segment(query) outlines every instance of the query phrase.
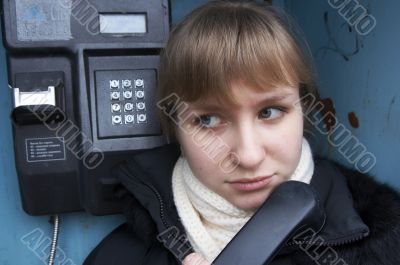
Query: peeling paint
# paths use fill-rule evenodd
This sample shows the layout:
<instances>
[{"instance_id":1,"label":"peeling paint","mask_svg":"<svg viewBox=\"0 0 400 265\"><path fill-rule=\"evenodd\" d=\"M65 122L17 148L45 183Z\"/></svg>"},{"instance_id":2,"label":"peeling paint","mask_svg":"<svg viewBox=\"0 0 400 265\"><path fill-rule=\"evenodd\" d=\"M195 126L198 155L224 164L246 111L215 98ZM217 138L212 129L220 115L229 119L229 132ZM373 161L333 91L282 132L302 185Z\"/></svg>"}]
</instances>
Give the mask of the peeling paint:
<instances>
[{"instance_id":1,"label":"peeling paint","mask_svg":"<svg viewBox=\"0 0 400 265\"><path fill-rule=\"evenodd\" d=\"M327 131L331 131L331 129L333 129L336 124L329 118L332 118L328 115L325 114L330 113L335 117L336 117L336 109L334 108L334 104L332 99L330 98L324 98L326 99L321 99L321 103L322 103L324 107L321 111L321 114L323 118L324 116L323 122L325 123Z\"/></svg>"},{"instance_id":2,"label":"peeling paint","mask_svg":"<svg viewBox=\"0 0 400 265\"><path fill-rule=\"evenodd\" d=\"M348 118L350 125L354 128L359 128L359 121L357 115L356 116L355 112L352 112L348 113Z\"/></svg>"}]
</instances>

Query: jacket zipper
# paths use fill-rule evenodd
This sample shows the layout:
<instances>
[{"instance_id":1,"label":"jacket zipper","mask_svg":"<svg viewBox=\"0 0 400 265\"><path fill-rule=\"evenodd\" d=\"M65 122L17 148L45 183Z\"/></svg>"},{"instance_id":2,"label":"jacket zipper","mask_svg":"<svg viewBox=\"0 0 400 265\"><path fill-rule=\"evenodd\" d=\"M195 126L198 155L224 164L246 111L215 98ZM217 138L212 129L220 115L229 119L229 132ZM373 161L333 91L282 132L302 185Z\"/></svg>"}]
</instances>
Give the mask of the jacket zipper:
<instances>
[{"instance_id":1,"label":"jacket zipper","mask_svg":"<svg viewBox=\"0 0 400 265\"><path fill-rule=\"evenodd\" d=\"M366 236L365 233L365 232L362 233L355 236L349 237L348 237L344 239L335 241L319 243L315 243L315 241L309 241L305 240L294 242L296 241L291 241L286 243L285 245L290 247L291 246L301 245L304 244L311 245L315 245L330 246L330 247L348 244L353 243L362 239Z\"/></svg>"},{"instance_id":2,"label":"jacket zipper","mask_svg":"<svg viewBox=\"0 0 400 265\"><path fill-rule=\"evenodd\" d=\"M137 179L149 189L154 193L159 203L160 213L160 218L162 222L166 229L166 230L170 228L171 226L165 218L164 209L164 204L160 194L158 192L153 186L136 177L129 173L127 169L124 167L122 167L123 170L126 175L133 177Z\"/></svg>"},{"instance_id":3,"label":"jacket zipper","mask_svg":"<svg viewBox=\"0 0 400 265\"><path fill-rule=\"evenodd\" d=\"M173 226L169 224L165 217L164 210L164 203L161 196L154 186L151 186L153 185L147 183L138 177L136 177L128 172L125 167L122 167L125 174L127 174L127 175L137 179L151 191L154 193L159 203L160 211L160 218L165 228L165 230L167 230ZM182 261L178 256L177 257L173 251L172 253L175 257L180 264ZM179 237L178 240L182 243L181 237Z\"/></svg>"}]
</instances>

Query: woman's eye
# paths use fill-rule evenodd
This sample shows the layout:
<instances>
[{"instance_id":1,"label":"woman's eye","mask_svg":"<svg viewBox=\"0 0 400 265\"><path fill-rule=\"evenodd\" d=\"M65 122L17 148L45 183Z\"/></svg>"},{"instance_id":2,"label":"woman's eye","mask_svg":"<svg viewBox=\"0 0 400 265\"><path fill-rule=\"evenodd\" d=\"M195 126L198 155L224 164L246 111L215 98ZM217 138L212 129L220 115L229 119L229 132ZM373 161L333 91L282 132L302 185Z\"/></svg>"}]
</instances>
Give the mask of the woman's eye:
<instances>
[{"instance_id":1,"label":"woman's eye","mask_svg":"<svg viewBox=\"0 0 400 265\"><path fill-rule=\"evenodd\" d=\"M221 123L221 119L218 116L214 115L201 115L197 117L196 122L199 125L209 128L217 127Z\"/></svg>"},{"instance_id":2,"label":"woman's eye","mask_svg":"<svg viewBox=\"0 0 400 265\"><path fill-rule=\"evenodd\" d=\"M282 116L283 112L281 109L275 108L264 108L259 114L259 118L261 119L265 119L269 120L278 118Z\"/></svg>"}]
</instances>

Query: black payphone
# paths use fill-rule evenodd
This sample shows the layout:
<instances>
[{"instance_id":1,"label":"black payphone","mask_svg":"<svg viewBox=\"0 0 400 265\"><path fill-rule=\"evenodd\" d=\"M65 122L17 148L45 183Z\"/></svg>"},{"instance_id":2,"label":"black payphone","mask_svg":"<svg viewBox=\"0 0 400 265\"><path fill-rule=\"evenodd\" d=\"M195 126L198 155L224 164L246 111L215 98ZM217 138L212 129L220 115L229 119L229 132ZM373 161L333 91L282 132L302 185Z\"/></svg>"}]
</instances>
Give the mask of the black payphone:
<instances>
[{"instance_id":1,"label":"black payphone","mask_svg":"<svg viewBox=\"0 0 400 265\"><path fill-rule=\"evenodd\" d=\"M122 209L119 201L112 195L119 184L111 175L111 167L133 152L162 145L166 142L159 123L154 96L157 80L159 53L163 47L169 31L169 13L167 0L139 0L119 1L97 0L3 0L2 28L3 32L3 42L7 51L8 78L14 101L14 106L12 115L16 166L19 179L23 207L26 212L33 215L74 211L84 209L94 214L100 215L118 212Z\"/></svg>"}]
</instances>

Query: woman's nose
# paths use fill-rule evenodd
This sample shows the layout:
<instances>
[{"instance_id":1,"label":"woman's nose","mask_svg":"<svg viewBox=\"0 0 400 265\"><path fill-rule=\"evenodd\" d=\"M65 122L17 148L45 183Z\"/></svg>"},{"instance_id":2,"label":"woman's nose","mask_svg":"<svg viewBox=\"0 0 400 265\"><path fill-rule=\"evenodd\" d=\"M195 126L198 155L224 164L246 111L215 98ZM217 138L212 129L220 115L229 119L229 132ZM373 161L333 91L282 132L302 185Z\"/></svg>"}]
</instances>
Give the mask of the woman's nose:
<instances>
[{"instance_id":1,"label":"woman's nose","mask_svg":"<svg viewBox=\"0 0 400 265\"><path fill-rule=\"evenodd\" d=\"M237 134L234 140L234 146L235 144L234 152L239 160L238 165L244 168L252 169L258 167L265 158L265 151L263 143L263 139L261 133L259 133L255 127L250 125L242 126L237 130Z\"/></svg>"}]
</instances>

